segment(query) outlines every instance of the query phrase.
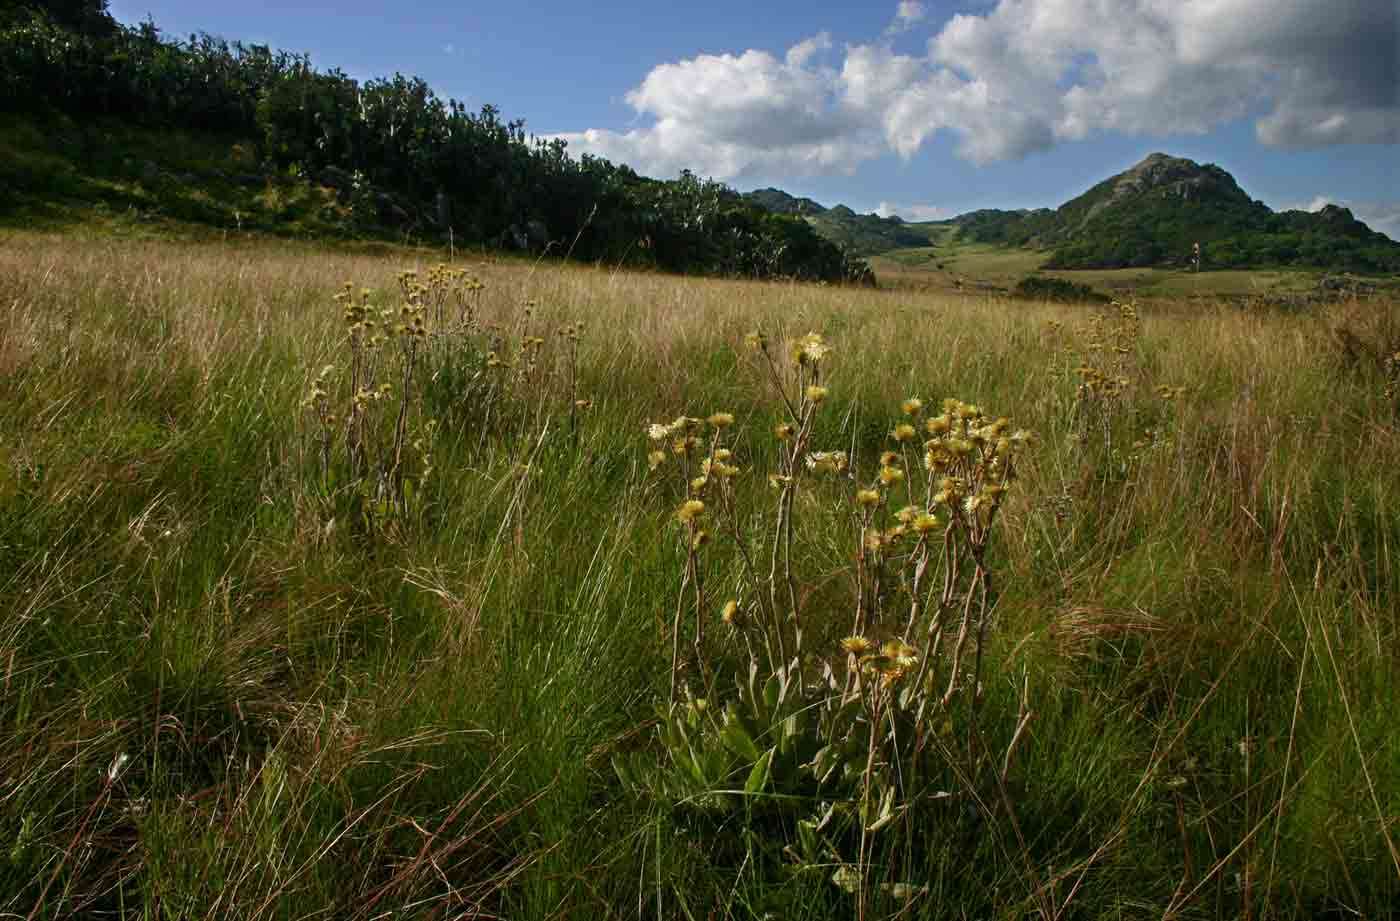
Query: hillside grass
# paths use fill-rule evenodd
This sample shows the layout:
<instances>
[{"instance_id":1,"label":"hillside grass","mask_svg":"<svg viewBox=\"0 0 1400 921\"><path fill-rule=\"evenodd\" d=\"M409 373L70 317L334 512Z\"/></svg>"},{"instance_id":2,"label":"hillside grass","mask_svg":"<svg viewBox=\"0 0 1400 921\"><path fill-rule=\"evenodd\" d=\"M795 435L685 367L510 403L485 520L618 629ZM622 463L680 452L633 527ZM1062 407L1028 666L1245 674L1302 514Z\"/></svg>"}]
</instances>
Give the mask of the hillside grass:
<instances>
[{"instance_id":1,"label":"hillside grass","mask_svg":"<svg viewBox=\"0 0 1400 921\"><path fill-rule=\"evenodd\" d=\"M1042 274L1089 286L1105 294L1124 297L1167 299L1231 297L1284 297L1313 291L1326 272L1307 269L1210 269L1199 273L1176 269L1148 268L1056 270L1042 268L1050 258L1050 252L961 240L954 231L947 229L934 246L892 250L868 259L883 286L931 292L1010 292L1020 280L1031 274ZM1372 286L1393 287L1394 281L1379 277L1365 279Z\"/></svg>"},{"instance_id":2,"label":"hillside grass","mask_svg":"<svg viewBox=\"0 0 1400 921\"><path fill-rule=\"evenodd\" d=\"M382 228L357 225L350 210L332 190L297 174L266 171L249 139L236 136L135 126L116 118L77 119L55 112L41 118L15 113L0 113L0 228L11 230L44 230L82 237L160 240L225 240L230 236L272 235L306 238L403 238Z\"/></svg>"},{"instance_id":3,"label":"hillside grass","mask_svg":"<svg viewBox=\"0 0 1400 921\"><path fill-rule=\"evenodd\" d=\"M1371 301L1283 314L1198 300L1144 304L1135 323L1079 308L967 296L705 280L489 259L459 264L485 283L478 310L499 334L541 337L534 375L485 417L446 363L418 382L439 421L431 466L407 513L367 525L321 490L306 392L326 364L346 365L341 283L368 287L372 304L396 308L396 273L429 262L416 252L359 253L294 242L193 243L9 232L0 237L0 738L0 912L18 917L301 918L315 917L734 918L1239 918L1386 917L1400 902L1400 564L1400 408L1394 392L1400 301ZM972 400L1034 432L990 550L998 585L973 740L1007 756L997 799L952 755L937 777L952 802L900 818L901 840L874 852L869 902L833 883L843 865L796 862L806 811L760 788L741 809L718 811L621 781L614 760L672 763L657 728L671 681L670 626L686 560L672 516L678 494L648 466L647 423L729 410L744 502L765 509L779 406L742 342L757 327L776 342L820 330L834 349L815 448L852 449L866 478L908 396ZM813 482L801 495L797 556L810 633L831 647L848 628L853 537L840 483ZM1110 361L1127 382L1106 397L1085 394L1076 366L1110 360L1090 343L1107 329L1124 346ZM744 659L717 617L705 651L718 664ZM559 330L585 321L573 363Z\"/></svg>"}]
</instances>

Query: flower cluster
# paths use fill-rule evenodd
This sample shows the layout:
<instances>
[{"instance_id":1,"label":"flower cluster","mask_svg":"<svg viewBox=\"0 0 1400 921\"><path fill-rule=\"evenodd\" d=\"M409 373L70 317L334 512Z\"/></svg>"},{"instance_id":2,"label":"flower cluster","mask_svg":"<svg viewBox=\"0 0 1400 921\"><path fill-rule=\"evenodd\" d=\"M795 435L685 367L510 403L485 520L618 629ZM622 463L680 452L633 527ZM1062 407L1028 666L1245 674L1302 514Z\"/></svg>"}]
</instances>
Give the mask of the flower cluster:
<instances>
[{"instance_id":1,"label":"flower cluster","mask_svg":"<svg viewBox=\"0 0 1400 921\"><path fill-rule=\"evenodd\" d=\"M407 270L400 273L397 279L399 288L405 302L419 304L427 310L435 330L446 333L454 324L459 332L473 329L477 321L481 296L486 287L477 277L462 269L455 269L445 264L439 263L429 269L425 278L420 279L417 270ZM456 317L450 317L451 309L455 307Z\"/></svg>"}]
</instances>

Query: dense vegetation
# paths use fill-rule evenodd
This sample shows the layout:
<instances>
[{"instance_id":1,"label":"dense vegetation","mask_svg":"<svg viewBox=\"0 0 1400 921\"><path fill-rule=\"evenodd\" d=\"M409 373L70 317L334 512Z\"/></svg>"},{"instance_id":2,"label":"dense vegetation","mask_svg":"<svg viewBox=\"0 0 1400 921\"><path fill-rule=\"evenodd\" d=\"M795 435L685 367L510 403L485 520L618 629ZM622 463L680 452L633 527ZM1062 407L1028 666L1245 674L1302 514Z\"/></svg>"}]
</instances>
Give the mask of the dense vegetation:
<instances>
[{"instance_id":1,"label":"dense vegetation","mask_svg":"<svg viewBox=\"0 0 1400 921\"><path fill-rule=\"evenodd\" d=\"M767 188L745 193L744 200L760 205L771 212L803 217L825 239L835 243L854 255L869 256L900 248L928 246L928 234L909 226L898 216L882 217L875 214L858 214L848 206L838 205L829 209L809 198L797 198L777 189Z\"/></svg>"},{"instance_id":2,"label":"dense vegetation","mask_svg":"<svg viewBox=\"0 0 1400 921\"><path fill-rule=\"evenodd\" d=\"M971 241L1049 249L1052 255L1045 267L1064 269L1191 265L1194 243L1202 246L1201 268L1309 267L1369 273L1400 272L1400 244L1366 227L1343 208L1329 206L1317 213L1294 211L1277 213L1245 194L1225 170L1155 153L1128 171L1108 179L1055 210L972 212L954 219L963 237Z\"/></svg>"},{"instance_id":3,"label":"dense vegetation","mask_svg":"<svg viewBox=\"0 0 1400 921\"><path fill-rule=\"evenodd\" d=\"M1012 296L1023 299L1052 301L1062 303L1106 303L1110 300L1108 296L1094 290L1091 286L1074 282L1061 278L1036 274L1025 277L1018 282L1012 291Z\"/></svg>"},{"instance_id":4,"label":"dense vegetation","mask_svg":"<svg viewBox=\"0 0 1400 921\"><path fill-rule=\"evenodd\" d=\"M1389 300L1286 312L1164 302L1135 310L692 278L495 259L427 269L412 250L373 256L303 242L121 242L0 232L0 914L23 918L469 918L816 919L1387 918L1400 901L1400 679L1400 434L1400 306Z\"/></svg>"},{"instance_id":5,"label":"dense vegetation","mask_svg":"<svg viewBox=\"0 0 1400 921\"><path fill-rule=\"evenodd\" d=\"M752 206L727 187L686 174L674 181L652 181L600 158L569 156L563 141L533 138L491 105L472 113L454 100L441 100L422 80L401 75L359 83L338 70L318 71L306 56L201 35L171 41L149 23L127 29L107 17L103 0L5 0L0 13L0 110L71 115L80 129L141 126L159 131L173 127L252 146L255 163L268 174L335 189L341 205L340 229L347 234L393 233L463 242L566 252L580 259L655 266L666 270L746 277L868 282L870 270L815 233L803 220ZM237 207L206 194L199 218L231 229L242 224ZM32 187L13 173L0 191L0 209L18 208Z\"/></svg>"}]
</instances>

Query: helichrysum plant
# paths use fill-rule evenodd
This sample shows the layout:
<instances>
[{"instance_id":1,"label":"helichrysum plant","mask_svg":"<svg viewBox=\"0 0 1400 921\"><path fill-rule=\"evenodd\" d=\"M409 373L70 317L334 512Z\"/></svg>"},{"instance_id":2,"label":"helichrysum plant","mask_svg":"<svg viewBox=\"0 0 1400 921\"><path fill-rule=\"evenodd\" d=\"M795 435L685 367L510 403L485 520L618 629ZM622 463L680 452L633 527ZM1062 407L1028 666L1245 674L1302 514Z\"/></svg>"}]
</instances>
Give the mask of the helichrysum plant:
<instances>
[{"instance_id":1,"label":"helichrysum plant","mask_svg":"<svg viewBox=\"0 0 1400 921\"><path fill-rule=\"evenodd\" d=\"M874 838L932 795L927 783L951 754L947 725L953 718L974 721L995 597L991 540L1031 435L976 405L948 398L935 413L917 396L904 400L877 463L867 466L846 451L815 448L815 422L833 398L826 371L835 349L816 332L777 346L761 331L746 338L760 375L774 392L777 417L768 434L777 444L772 470L747 469L734 456L744 440L734 435L735 415L727 410L648 425L649 467L677 483L674 527L684 561L670 626L671 692L660 722L669 764L655 771L636 758L618 760L623 780L669 800L722 810L774 793L828 805L799 820L798 861L815 866L836 863L851 881L861 915L867 907ZM805 490L846 506L852 591L847 623L831 623L834 612L802 609L816 575L802 567L798 494ZM729 582L714 590L715 552L722 547L732 554ZM846 635L833 647L813 647L811 636ZM753 499L771 491L771 505Z\"/></svg>"},{"instance_id":2,"label":"helichrysum plant","mask_svg":"<svg viewBox=\"0 0 1400 921\"><path fill-rule=\"evenodd\" d=\"M416 293L404 298L399 308L375 307L370 290L356 291L350 283L336 296L345 329L346 370L327 364L313 381L303 405L311 417L321 495L334 503L345 497L351 499L355 519L372 530L388 517L405 517L412 481L423 477L429 469L426 450L415 457L414 445L427 446L431 425L419 417L416 373L427 332L422 302ZM423 430L414 438L411 429L417 427Z\"/></svg>"}]
</instances>

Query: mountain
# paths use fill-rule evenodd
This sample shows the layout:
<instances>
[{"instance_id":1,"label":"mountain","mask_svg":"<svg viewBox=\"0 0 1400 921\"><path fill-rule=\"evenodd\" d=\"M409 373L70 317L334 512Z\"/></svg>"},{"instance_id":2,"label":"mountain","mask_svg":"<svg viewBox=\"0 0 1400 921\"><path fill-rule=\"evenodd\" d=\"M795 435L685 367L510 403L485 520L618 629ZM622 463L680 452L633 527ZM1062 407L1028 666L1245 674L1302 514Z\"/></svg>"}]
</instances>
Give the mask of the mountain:
<instances>
[{"instance_id":1,"label":"mountain","mask_svg":"<svg viewBox=\"0 0 1400 921\"><path fill-rule=\"evenodd\" d=\"M1277 213L1249 197L1226 169L1156 152L1124 172L1109 178L1054 210L973 212L951 219L965 240L1051 250L1046 268L1066 269L1188 265L1196 243L1201 245L1203 268L1236 268L1271 266L1304 266L1363 272L1400 272L1400 244L1360 223L1345 207L1329 206L1318 212L1288 211Z\"/></svg>"},{"instance_id":2,"label":"mountain","mask_svg":"<svg viewBox=\"0 0 1400 921\"><path fill-rule=\"evenodd\" d=\"M899 248L929 246L929 235L910 227L896 215L886 218L873 214L859 214L842 204L829 209L809 198L799 198L775 188L765 188L746 193L743 197L746 201L764 208L773 213L803 217L824 238L841 246L853 255L864 256Z\"/></svg>"},{"instance_id":3,"label":"mountain","mask_svg":"<svg viewBox=\"0 0 1400 921\"><path fill-rule=\"evenodd\" d=\"M810 198L798 198L776 188L765 188L746 193L743 197L750 202L758 205L774 213L802 216L817 215L828 211L825 207Z\"/></svg>"}]
</instances>

